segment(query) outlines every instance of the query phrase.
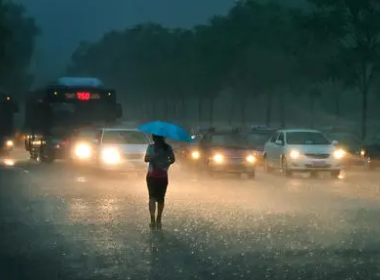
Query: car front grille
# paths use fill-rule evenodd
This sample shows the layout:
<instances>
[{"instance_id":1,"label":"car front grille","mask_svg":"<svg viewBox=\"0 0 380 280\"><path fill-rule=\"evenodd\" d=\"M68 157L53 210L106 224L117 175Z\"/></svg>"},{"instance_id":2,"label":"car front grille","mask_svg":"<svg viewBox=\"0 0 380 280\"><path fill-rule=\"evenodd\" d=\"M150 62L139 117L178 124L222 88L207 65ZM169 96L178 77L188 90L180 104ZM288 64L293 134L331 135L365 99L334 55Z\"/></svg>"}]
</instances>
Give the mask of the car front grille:
<instances>
[{"instance_id":1,"label":"car front grille","mask_svg":"<svg viewBox=\"0 0 380 280\"><path fill-rule=\"evenodd\" d=\"M330 154L305 154L305 156L306 156L313 159L326 159L330 157Z\"/></svg>"},{"instance_id":2,"label":"car front grille","mask_svg":"<svg viewBox=\"0 0 380 280\"><path fill-rule=\"evenodd\" d=\"M307 164L305 165L307 168L322 169L328 169L332 167L332 165L328 164L323 165L319 166L316 166L312 164Z\"/></svg>"}]
</instances>

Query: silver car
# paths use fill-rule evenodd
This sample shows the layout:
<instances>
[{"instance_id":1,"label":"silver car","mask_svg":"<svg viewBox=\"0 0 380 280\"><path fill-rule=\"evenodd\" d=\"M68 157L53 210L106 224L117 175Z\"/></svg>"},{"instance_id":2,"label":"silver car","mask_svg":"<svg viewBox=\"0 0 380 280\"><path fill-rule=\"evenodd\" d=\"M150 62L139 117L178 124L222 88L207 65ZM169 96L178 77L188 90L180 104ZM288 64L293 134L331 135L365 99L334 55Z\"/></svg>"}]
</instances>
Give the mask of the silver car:
<instances>
[{"instance_id":1,"label":"silver car","mask_svg":"<svg viewBox=\"0 0 380 280\"><path fill-rule=\"evenodd\" d=\"M78 135L72 146L72 159L76 162L86 162L96 166L103 170L128 171L139 171L147 169L147 165L144 161L144 157L147 147L151 142L148 136L142 132L132 128L102 128L96 130L95 134L91 135L91 137L81 137Z\"/></svg>"}]
</instances>

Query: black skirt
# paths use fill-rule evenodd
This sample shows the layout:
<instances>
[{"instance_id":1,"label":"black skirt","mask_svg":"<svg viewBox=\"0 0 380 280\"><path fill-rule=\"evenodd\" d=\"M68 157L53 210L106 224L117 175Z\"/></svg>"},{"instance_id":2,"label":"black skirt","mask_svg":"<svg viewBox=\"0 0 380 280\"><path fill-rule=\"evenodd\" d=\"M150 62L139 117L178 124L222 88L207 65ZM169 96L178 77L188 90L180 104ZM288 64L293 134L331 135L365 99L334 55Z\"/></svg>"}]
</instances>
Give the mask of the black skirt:
<instances>
[{"instance_id":1,"label":"black skirt","mask_svg":"<svg viewBox=\"0 0 380 280\"><path fill-rule=\"evenodd\" d=\"M146 181L147 179L147 184L149 195L149 199L152 199L157 201L158 202L164 202L165 198L165 196L168 184L168 177L165 177L159 178L147 176Z\"/></svg>"}]
</instances>

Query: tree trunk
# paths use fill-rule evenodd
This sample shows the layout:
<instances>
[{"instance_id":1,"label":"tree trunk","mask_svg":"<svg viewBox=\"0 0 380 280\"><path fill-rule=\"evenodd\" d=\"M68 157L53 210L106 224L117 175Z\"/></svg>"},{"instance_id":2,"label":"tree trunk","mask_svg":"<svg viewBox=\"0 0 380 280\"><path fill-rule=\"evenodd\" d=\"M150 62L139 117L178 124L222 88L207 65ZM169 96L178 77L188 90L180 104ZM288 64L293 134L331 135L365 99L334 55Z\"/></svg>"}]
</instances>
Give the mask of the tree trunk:
<instances>
[{"instance_id":1,"label":"tree trunk","mask_svg":"<svg viewBox=\"0 0 380 280\"><path fill-rule=\"evenodd\" d=\"M279 95L280 103L280 122L281 128L285 128L286 126L286 121L285 110L286 102L285 95L283 90L280 90L280 97Z\"/></svg>"},{"instance_id":2,"label":"tree trunk","mask_svg":"<svg viewBox=\"0 0 380 280\"><path fill-rule=\"evenodd\" d=\"M335 113L335 119L334 128L337 128L339 126L341 114L341 107L340 100L341 102L340 95L340 91L338 90L336 91L335 92Z\"/></svg>"},{"instance_id":3,"label":"tree trunk","mask_svg":"<svg viewBox=\"0 0 380 280\"><path fill-rule=\"evenodd\" d=\"M169 120L173 120L177 119L177 102L174 100L169 99L169 105L170 103L169 107L170 109Z\"/></svg>"},{"instance_id":4,"label":"tree trunk","mask_svg":"<svg viewBox=\"0 0 380 280\"><path fill-rule=\"evenodd\" d=\"M198 121L200 126L202 122L202 106L203 108L202 103L202 98L199 98L198 101Z\"/></svg>"},{"instance_id":5,"label":"tree trunk","mask_svg":"<svg viewBox=\"0 0 380 280\"><path fill-rule=\"evenodd\" d=\"M368 84L365 84L363 87L362 91L361 89L362 97L362 107L361 126L361 135L363 141L366 138L367 134L367 120L368 102Z\"/></svg>"},{"instance_id":6,"label":"tree trunk","mask_svg":"<svg viewBox=\"0 0 380 280\"><path fill-rule=\"evenodd\" d=\"M367 133L367 123L368 101L368 95L371 82L373 78L374 72L373 66L372 64L365 61L363 61L363 66L362 79L361 86L359 86L359 88L362 94L362 106L361 127L361 132L362 140L366 139Z\"/></svg>"},{"instance_id":7,"label":"tree trunk","mask_svg":"<svg viewBox=\"0 0 380 280\"><path fill-rule=\"evenodd\" d=\"M246 108L245 103L246 99L245 95L241 95L243 96L240 96L240 108L241 124L244 126L246 123L246 114L245 110Z\"/></svg>"},{"instance_id":8,"label":"tree trunk","mask_svg":"<svg viewBox=\"0 0 380 280\"><path fill-rule=\"evenodd\" d=\"M152 100L151 111L152 109L151 114L151 118L153 119L157 119L157 100L155 99Z\"/></svg>"},{"instance_id":9,"label":"tree trunk","mask_svg":"<svg viewBox=\"0 0 380 280\"><path fill-rule=\"evenodd\" d=\"M168 98L165 98L164 105L164 117L166 121L169 119L169 102Z\"/></svg>"},{"instance_id":10,"label":"tree trunk","mask_svg":"<svg viewBox=\"0 0 380 280\"><path fill-rule=\"evenodd\" d=\"M315 97L314 95L310 95L310 120L310 124L311 128L314 128L314 116L315 118L314 114Z\"/></svg>"},{"instance_id":11,"label":"tree trunk","mask_svg":"<svg viewBox=\"0 0 380 280\"><path fill-rule=\"evenodd\" d=\"M209 101L209 125L212 126L213 124L214 108L214 98L210 98Z\"/></svg>"},{"instance_id":12,"label":"tree trunk","mask_svg":"<svg viewBox=\"0 0 380 280\"><path fill-rule=\"evenodd\" d=\"M183 122L186 122L186 113L187 113L186 111L187 107L186 109L186 104L183 99L182 97L179 103L179 107L181 118Z\"/></svg>"},{"instance_id":13,"label":"tree trunk","mask_svg":"<svg viewBox=\"0 0 380 280\"><path fill-rule=\"evenodd\" d=\"M269 127L271 123L272 109L272 94L271 92L267 92L266 97L267 97L267 101L266 116L266 125Z\"/></svg>"},{"instance_id":14,"label":"tree trunk","mask_svg":"<svg viewBox=\"0 0 380 280\"><path fill-rule=\"evenodd\" d=\"M229 125L232 126L233 122L234 118L233 120L235 105L235 101L234 94L231 94L230 107L230 113L228 119Z\"/></svg>"}]
</instances>

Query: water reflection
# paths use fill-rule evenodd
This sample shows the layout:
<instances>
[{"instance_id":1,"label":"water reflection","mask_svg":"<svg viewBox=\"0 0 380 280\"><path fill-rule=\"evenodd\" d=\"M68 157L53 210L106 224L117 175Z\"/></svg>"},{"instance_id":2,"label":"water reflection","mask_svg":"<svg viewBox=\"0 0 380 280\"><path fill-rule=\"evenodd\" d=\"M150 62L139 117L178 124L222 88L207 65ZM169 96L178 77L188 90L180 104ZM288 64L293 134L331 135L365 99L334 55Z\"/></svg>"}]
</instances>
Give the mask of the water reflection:
<instances>
[{"instance_id":1,"label":"water reflection","mask_svg":"<svg viewBox=\"0 0 380 280\"><path fill-rule=\"evenodd\" d=\"M7 166L14 166L15 165L15 161L12 159L3 159L3 164Z\"/></svg>"},{"instance_id":2,"label":"water reflection","mask_svg":"<svg viewBox=\"0 0 380 280\"><path fill-rule=\"evenodd\" d=\"M120 208L120 201L116 199L110 198L99 199L101 200L92 201L81 199L74 199L69 202L69 208L68 219L75 223L105 223L113 221L115 218L116 212L118 212Z\"/></svg>"}]
</instances>

